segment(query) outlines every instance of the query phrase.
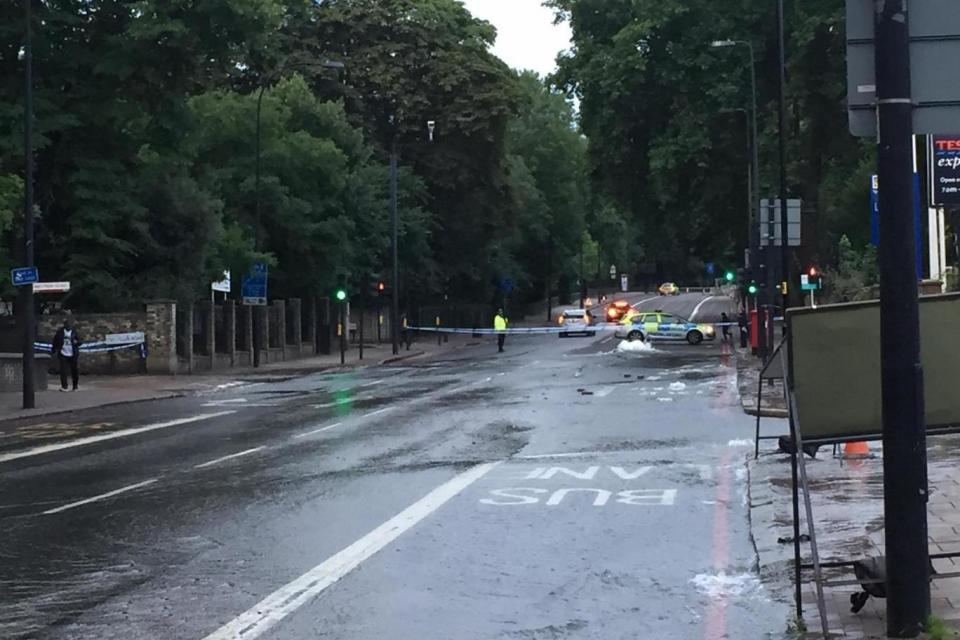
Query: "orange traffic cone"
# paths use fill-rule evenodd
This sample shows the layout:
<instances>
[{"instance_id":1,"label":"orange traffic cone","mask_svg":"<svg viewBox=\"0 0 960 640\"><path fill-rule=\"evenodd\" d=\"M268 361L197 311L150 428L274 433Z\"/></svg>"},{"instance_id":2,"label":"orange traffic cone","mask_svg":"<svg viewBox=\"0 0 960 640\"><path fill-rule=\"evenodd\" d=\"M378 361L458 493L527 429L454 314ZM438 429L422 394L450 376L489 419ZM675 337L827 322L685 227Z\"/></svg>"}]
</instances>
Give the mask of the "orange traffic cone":
<instances>
[{"instance_id":1,"label":"orange traffic cone","mask_svg":"<svg viewBox=\"0 0 960 640\"><path fill-rule=\"evenodd\" d=\"M863 441L858 441L854 442L847 442L844 446L843 457L846 459L856 459L869 457L870 452L868 443Z\"/></svg>"}]
</instances>

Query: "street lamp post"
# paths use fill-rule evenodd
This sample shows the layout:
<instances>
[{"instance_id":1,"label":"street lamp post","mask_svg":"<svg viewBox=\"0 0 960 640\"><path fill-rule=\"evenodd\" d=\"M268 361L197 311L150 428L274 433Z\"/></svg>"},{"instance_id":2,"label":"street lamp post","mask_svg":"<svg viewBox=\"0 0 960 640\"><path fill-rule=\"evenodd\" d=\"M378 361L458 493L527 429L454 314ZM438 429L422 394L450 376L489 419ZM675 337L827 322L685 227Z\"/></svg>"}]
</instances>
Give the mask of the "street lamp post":
<instances>
[{"instance_id":1,"label":"street lamp post","mask_svg":"<svg viewBox=\"0 0 960 640\"><path fill-rule=\"evenodd\" d=\"M398 151L395 133L391 146L391 150L389 162L391 238L392 279L391 296L391 325L392 353L397 356L400 352L399 333L399 246L398 177Z\"/></svg>"},{"instance_id":2,"label":"street lamp post","mask_svg":"<svg viewBox=\"0 0 960 640\"><path fill-rule=\"evenodd\" d=\"M789 224L787 193L786 144L785 67L785 45L784 4L783 0L777 1L778 64L779 77L778 86L778 135L779 157L779 187L781 230L781 265L782 291L782 306L784 315L789 305L788 285L790 281L789 260ZM784 330L787 325L784 321Z\"/></svg>"},{"instance_id":3,"label":"street lamp post","mask_svg":"<svg viewBox=\"0 0 960 640\"><path fill-rule=\"evenodd\" d=\"M25 10L25 42L24 51L25 73L25 123L24 146L25 168L24 227L24 240L25 266L34 267L34 222L33 218L34 200L33 183L34 179L33 136L33 80L32 57L32 0L24 0ZM22 403L24 409L31 409L35 407L34 361L35 321L33 286L29 284L21 288L23 328L22 381Z\"/></svg>"},{"instance_id":4,"label":"street lamp post","mask_svg":"<svg viewBox=\"0 0 960 640\"><path fill-rule=\"evenodd\" d=\"M750 270L757 268L756 279L761 282L766 282L763 271L770 267L766 266L769 256L761 258L761 248L759 224L760 218L760 200L759 145L760 147L757 102L756 60L755 51L751 42L744 40L719 40L713 42L711 46L718 48L744 46L748 49L750 64L752 130L752 153L751 158L753 181L751 212L749 223ZM767 352L765 331L759 331L759 352L761 357L765 357ZM758 298L758 321L762 320L762 300ZM769 295L772 301L773 294L770 290Z\"/></svg>"}]
</instances>

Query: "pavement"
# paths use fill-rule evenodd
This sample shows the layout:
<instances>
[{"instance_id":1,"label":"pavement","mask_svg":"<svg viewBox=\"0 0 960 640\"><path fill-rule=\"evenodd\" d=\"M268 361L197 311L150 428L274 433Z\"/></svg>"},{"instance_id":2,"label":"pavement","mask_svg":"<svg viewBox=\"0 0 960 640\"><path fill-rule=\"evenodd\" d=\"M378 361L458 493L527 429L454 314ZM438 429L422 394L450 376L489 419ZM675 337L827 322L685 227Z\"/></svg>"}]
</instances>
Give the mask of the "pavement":
<instances>
[{"instance_id":1,"label":"pavement","mask_svg":"<svg viewBox=\"0 0 960 640\"><path fill-rule=\"evenodd\" d=\"M812 490L811 495L821 562L855 560L884 555L882 453L881 443L870 443L871 455L868 459L844 460L825 449L814 459L806 458ZM764 585L779 597L792 597L793 545L777 542L792 537L789 457L775 454L773 444L762 449L759 460L749 462L751 515ZM928 449L931 496L928 511L928 528L931 553L960 552L960 469L957 465L958 436L942 436L930 439ZM858 588L845 586L825 589L828 628L835 637L858 639L884 639L885 601L871 598L859 614L850 613L850 597ZM933 615L944 620L949 628L960 631L960 578L935 579L931 584ZM804 615L810 638L822 638L820 619L816 605L812 574L807 574L803 589ZM940 574L960 571L959 559L933 560L934 567ZM828 580L853 580L852 570L825 570ZM810 545L805 542L802 551L805 562L810 560ZM801 533L807 533L806 522L803 518Z\"/></svg>"},{"instance_id":2,"label":"pavement","mask_svg":"<svg viewBox=\"0 0 960 640\"><path fill-rule=\"evenodd\" d=\"M623 349L611 335L592 338L509 336L504 355L491 342L422 356L416 360L256 381L187 396L78 411L55 419L31 418L5 423L0 442L0 598L0 638L163 640L290 639L593 639L787 638L788 604L760 582L751 528L747 478L752 420L741 411L734 358L728 345L644 344Z\"/></svg>"}]
</instances>

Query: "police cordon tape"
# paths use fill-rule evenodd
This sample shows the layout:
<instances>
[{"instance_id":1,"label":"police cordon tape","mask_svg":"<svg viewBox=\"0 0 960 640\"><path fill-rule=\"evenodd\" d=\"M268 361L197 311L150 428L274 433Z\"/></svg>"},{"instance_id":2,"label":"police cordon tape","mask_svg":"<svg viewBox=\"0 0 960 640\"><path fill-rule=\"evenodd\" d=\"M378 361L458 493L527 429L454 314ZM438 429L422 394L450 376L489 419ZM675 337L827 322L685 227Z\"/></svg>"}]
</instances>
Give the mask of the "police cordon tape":
<instances>
[{"instance_id":1,"label":"police cordon tape","mask_svg":"<svg viewBox=\"0 0 960 640\"><path fill-rule=\"evenodd\" d=\"M621 329L627 330L624 325L605 323L600 323L593 325L574 325L565 327L561 326L508 328L504 330L499 330L488 328L477 328L473 329L436 327L406 327L404 330L429 333L469 334L474 335L535 335L539 334L546 335L564 333L604 332L614 332ZM737 327L738 323L703 323L704 326L715 327Z\"/></svg>"},{"instance_id":2,"label":"police cordon tape","mask_svg":"<svg viewBox=\"0 0 960 640\"><path fill-rule=\"evenodd\" d=\"M118 351L140 347L140 357L145 358L147 354L146 344L145 341L141 341L125 343L108 343L104 341L95 342L82 344L78 350L82 353L98 353ZM34 342L34 348L35 352L46 353L52 353L52 343Z\"/></svg>"}]
</instances>

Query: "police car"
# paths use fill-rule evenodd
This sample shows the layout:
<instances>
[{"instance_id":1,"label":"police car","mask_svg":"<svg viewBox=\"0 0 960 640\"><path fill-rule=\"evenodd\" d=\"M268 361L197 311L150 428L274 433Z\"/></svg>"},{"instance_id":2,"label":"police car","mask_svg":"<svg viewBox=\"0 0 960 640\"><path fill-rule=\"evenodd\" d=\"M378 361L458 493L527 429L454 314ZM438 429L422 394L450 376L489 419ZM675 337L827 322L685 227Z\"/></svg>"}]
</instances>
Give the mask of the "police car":
<instances>
[{"instance_id":1,"label":"police car","mask_svg":"<svg viewBox=\"0 0 960 640\"><path fill-rule=\"evenodd\" d=\"M625 319L621 322L616 332L617 338L633 341L644 341L648 339L661 340L684 340L693 345L697 345L706 340L715 340L716 332L713 326L705 324L691 322L679 316L659 311L653 312L641 312Z\"/></svg>"}]
</instances>

